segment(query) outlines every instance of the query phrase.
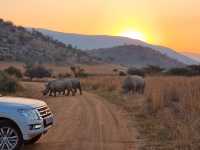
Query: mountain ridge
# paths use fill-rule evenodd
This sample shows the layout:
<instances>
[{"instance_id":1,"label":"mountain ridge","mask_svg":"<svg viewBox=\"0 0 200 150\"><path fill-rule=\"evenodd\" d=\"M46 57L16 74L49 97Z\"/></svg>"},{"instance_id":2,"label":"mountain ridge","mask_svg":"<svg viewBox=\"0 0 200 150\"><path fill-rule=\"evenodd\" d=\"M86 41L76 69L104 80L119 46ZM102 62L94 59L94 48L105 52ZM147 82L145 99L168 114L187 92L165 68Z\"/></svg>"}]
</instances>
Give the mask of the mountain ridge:
<instances>
[{"instance_id":1,"label":"mountain ridge","mask_svg":"<svg viewBox=\"0 0 200 150\"><path fill-rule=\"evenodd\" d=\"M195 60L199 62L200 64L200 53L188 52L182 52L182 54Z\"/></svg>"},{"instance_id":2,"label":"mountain ridge","mask_svg":"<svg viewBox=\"0 0 200 150\"><path fill-rule=\"evenodd\" d=\"M26 62L44 63L67 64L79 64L77 63L89 64L98 63L98 60L96 58L92 57L85 52L79 50L74 48L70 48L68 47L63 43L57 40L52 39L52 38L37 31L36 30L28 31L24 27L15 25L11 22L9 21L5 21L2 19L0 19L0 61L13 61Z\"/></svg>"},{"instance_id":3,"label":"mountain ridge","mask_svg":"<svg viewBox=\"0 0 200 150\"><path fill-rule=\"evenodd\" d=\"M189 65L194 64L198 64L198 62L194 60L193 59L179 53L172 49L168 48L164 46L154 45L138 40L125 37L116 36L102 35L86 35L71 33L65 33L44 29L38 28L40 29L35 29L46 35L50 36L55 39L61 41L66 44L72 44L72 45L84 50L88 50L104 48L111 48L116 46L129 45L138 45L148 47L160 52L161 53L172 58L177 60L185 64Z\"/></svg>"},{"instance_id":4,"label":"mountain ridge","mask_svg":"<svg viewBox=\"0 0 200 150\"><path fill-rule=\"evenodd\" d=\"M92 50L88 51L89 54L102 59L103 61L115 64L121 64L129 66L139 67L139 68L148 66L149 65L159 66L165 68L182 67L186 66L184 64L180 62L162 54L150 48L146 47L131 45L128 45L124 46L119 46L111 48L100 49Z\"/></svg>"}]
</instances>

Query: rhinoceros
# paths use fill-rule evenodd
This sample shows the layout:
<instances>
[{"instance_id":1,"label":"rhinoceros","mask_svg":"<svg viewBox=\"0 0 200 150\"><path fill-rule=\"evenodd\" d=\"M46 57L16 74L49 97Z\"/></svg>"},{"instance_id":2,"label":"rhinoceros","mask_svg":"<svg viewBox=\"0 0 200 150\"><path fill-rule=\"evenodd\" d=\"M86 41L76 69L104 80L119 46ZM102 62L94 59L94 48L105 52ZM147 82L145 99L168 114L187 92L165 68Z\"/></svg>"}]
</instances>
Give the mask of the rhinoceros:
<instances>
[{"instance_id":1,"label":"rhinoceros","mask_svg":"<svg viewBox=\"0 0 200 150\"><path fill-rule=\"evenodd\" d=\"M144 92L145 86L145 82L144 78L136 75L132 76L129 76L124 79L126 80L124 80L122 85L123 93L127 94L128 93L132 93L132 94L136 93L143 94Z\"/></svg>"},{"instance_id":2,"label":"rhinoceros","mask_svg":"<svg viewBox=\"0 0 200 150\"><path fill-rule=\"evenodd\" d=\"M74 97L75 93L73 89L71 80L69 79L59 79L61 80L57 80L49 81L46 85L46 87L44 91L43 90L43 95L47 95L49 92L49 96L52 96L52 92L53 93L55 97L56 95L56 93L58 92L61 93L62 91L64 96L65 94L66 89L67 91L67 96L70 95L70 91Z\"/></svg>"},{"instance_id":3,"label":"rhinoceros","mask_svg":"<svg viewBox=\"0 0 200 150\"><path fill-rule=\"evenodd\" d=\"M80 95L82 95L82 89L80 80L76 78L72 78L70 79L72 83L72 87L76 94L77 90L79 90Z\"/></svg>"}]
</instances>

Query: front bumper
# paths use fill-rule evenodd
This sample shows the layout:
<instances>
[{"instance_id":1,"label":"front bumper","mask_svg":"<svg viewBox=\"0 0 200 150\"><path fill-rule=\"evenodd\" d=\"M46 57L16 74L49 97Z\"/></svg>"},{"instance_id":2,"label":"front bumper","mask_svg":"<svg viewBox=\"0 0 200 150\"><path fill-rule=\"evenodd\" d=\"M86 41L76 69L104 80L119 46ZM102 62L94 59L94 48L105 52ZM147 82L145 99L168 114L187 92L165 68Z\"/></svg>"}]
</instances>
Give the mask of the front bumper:
<instances>
[{"instance_id":1,"label":"front bumper","mask_svg":"<svg viewBox=\"0 0 200 150\"><path fill-rule=\"evenodd\" d=\"M23 139L25 140L29 140L41 134L45 134L48 130L50 128L51 128L54 123L54 119L52 114L51 116L48 116L48 117L41 120L36 121L26 124L26 128L23 132ZM37 129L31 128L36 125L40 125L41 127L39 128L35 128ZM47 119L48 121L48 122L46 121Z\"/></svg>"}]
</instances>

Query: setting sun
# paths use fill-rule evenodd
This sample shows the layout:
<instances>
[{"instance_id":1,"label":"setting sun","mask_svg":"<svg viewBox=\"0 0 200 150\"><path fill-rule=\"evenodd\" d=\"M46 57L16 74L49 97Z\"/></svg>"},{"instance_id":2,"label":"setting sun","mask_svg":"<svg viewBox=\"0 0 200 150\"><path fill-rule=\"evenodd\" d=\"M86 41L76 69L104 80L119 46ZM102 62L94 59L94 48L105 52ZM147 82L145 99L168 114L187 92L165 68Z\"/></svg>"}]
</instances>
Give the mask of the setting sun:
<instances>
[{"instance_id":1,"label":"setting sun","mask_svg":"<svg viewBox=\"0 0 200 150\"><path fill-rule=\"evenodd\" d=\"M139 40L143 41L147 41L147 40L144 34L140 32L132 30L125 30L127 31L123 31L123 32L119 34L121 36L130 38Z\"/></svg>"}]
</instances>

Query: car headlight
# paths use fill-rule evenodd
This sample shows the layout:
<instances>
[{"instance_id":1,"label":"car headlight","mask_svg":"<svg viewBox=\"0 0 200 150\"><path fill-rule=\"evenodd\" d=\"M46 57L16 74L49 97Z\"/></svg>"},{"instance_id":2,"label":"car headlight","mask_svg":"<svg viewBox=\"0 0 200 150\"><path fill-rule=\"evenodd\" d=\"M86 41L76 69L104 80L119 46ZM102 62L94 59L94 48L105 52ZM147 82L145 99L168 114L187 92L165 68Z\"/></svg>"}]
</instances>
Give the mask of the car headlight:
<instances>
[{"instance_id":1,"label":"car headlight","mask_svg":"<svg viewBox=\"0 0 200 150\"><path fill-rule=\"evenodd\" d=\"M40 120L40 117L36 109L19 109L18 112L24 117L29 120Z\"/></svg>"}]
</instances>

